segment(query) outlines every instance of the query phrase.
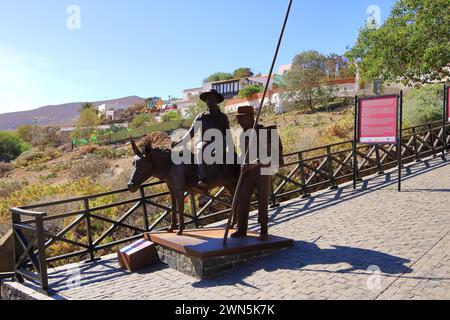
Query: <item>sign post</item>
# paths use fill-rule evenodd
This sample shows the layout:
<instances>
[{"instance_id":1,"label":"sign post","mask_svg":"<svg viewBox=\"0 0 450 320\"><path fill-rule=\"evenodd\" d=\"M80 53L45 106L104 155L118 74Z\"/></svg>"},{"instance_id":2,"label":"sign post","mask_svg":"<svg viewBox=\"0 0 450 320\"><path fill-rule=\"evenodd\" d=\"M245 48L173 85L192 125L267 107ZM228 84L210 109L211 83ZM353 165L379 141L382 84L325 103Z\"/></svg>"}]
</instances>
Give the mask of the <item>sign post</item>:
<instances>
[{"instance_id":1,"label":"sign post","mask_svg":"<svg viewBox=\"0 0 450 320\"><path fill-rule=\"evenodd\" d=\"M355 100L354 121L354 131L353 152L353 188L356 189L357 177L358 164L357 157L357 153L358 133L358 110L359 100L358 96L355 96Z\"/></svg>"},{"instance_id":2,"label":"sign post","mask_svg":"<svg viewBox=\"0 0 450 320\"><path fill-rule=\"evenodd\" d=\"M402 122L402 93L399 95L392 95L369 97L361 98L355 97L355 126L353 151L354 163L353 174L353 185L356 190L358 165L357 154L357 144L375 145L386 144L397 144L397 154L399 166L399 173L401 173L401 142L402 134L401 130ZM401 183L399 180L399 192L401 189ZM398 179L401 180L401 175Z\"/></svg>"},{"instance_id":3,"label":"sign post","mask_svg":"<svg viewBox=\"0 0 450 320\"><path fill-rule=\"evenodd\" d=\"M401 192L402 188L402 146L403 134L402 130L403 118L403 90L402 92L401 90L399 100L400 98L400 104L398 120L398 133L397 146L398 160L397 158L398 164L398 192Z\"/></svg>"},{"instance_id":4,"label":"sign post","mask_svg":"<svg viewBox=\"0 0 450 320\"><path fill-rule=\"evenodd\" d=\"M442 126L443 133L442 137L443 141L442 158L445 162L446 158L445 154L447 147L447 139L446 126L450 121L450 103L449 98L450 88L449 86L448 88L446 84L444 84L444 93L443 114L443 128Z\"/></svg>"}]
</instances>

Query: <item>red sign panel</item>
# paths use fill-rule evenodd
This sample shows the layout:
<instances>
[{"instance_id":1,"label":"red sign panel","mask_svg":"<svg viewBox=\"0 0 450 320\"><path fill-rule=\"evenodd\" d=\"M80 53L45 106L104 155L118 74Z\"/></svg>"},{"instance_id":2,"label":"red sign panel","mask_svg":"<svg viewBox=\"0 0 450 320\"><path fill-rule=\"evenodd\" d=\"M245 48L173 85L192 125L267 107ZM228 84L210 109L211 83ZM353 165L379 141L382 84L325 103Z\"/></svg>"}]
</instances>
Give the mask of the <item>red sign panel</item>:
<instances>
[{"instance_id":1,"label":"red sign panel","mask_svg":"<svg viewBox=\"0 0 450 320\"><path fill-rule=\"evenodd\" d=\"M397 119L398 99L396 95L392 95L390 96L386 96L360 99L358 115L359 115L359 142L363 144L392 144L397 142Z\"/></svg>"},{"instance_id":2,"label":"red sign panel","mask_svg":"<svg viewBox=\"0 0 450 320\"><path fill-rule=\"evenodd\" d=\"M447 109L447 120L450 124L450 87L447 87L447 101L446 99L447 107L446 105Z\"/></svg>"}]
</instances>

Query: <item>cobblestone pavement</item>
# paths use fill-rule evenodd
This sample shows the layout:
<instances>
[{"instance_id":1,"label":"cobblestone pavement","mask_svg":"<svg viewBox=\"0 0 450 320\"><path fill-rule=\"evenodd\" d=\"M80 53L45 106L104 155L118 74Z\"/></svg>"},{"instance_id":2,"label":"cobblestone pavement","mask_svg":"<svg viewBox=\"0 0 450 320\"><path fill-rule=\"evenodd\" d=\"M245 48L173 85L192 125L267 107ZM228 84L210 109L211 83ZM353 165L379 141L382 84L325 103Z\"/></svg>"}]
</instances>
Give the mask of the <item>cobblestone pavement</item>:
<instances>
[{"instance_id":1,"label":"cobblestone pavement","mask_svg":"<svg viewBox=\"0 0 450 320\"><path fill-rule=\"evenodd\" d=\"M450 299L450 163L443 163L441 159L434 159L408 167L402 194L396 191L396 176L394 172L385 176L376 176L363 183L355 192L350 185L335 191L326 191L309 199L290 201L271 213L271 233L296 240L294 247L286 251L232 270L211 280L197 280L161 264L133 274L121 270L115 258L110 256L93 265L86 264L59 269L50 274L52 286L56 291L55 298L70 299L267 299ZM81 285L69 289L66 284L77 283L77 269L72 267L80 267L79 281Z\"/></svg>"}]
</instances>

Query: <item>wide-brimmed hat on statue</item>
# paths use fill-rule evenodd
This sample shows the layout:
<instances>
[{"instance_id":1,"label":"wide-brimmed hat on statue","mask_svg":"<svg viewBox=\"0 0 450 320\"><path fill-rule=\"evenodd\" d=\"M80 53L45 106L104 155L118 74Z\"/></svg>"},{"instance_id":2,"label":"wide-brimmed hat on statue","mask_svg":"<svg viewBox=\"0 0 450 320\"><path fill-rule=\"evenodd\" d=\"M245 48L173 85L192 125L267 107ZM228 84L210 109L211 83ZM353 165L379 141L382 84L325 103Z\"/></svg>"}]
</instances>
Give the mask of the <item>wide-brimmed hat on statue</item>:
<instances>
[{"instance_id":1,"label":"wide-brimmed hat on statue","mask_svg":"<svg viewBox=\"0 0 450 320\"><path fill-rule=\"evenodd\" d=\"M221 103L224 101L224 97L214 89L211 89L210 91L202 93L200 96L200 99L205 102L207 101L208 97L212 96L216 99L217 103Z\"/></svg>"},{"instance_id":2,"label":"wide-brimmed hat on statue","mask_svg":"<svg viewBox=\"0 0 450 320\"><path fill-rule=\"evenodd\" d=\"M250 106L242 106L238 108L236 116L251 116L253 117L255 113L254 107Z\"/></svg>"}]
</instances>

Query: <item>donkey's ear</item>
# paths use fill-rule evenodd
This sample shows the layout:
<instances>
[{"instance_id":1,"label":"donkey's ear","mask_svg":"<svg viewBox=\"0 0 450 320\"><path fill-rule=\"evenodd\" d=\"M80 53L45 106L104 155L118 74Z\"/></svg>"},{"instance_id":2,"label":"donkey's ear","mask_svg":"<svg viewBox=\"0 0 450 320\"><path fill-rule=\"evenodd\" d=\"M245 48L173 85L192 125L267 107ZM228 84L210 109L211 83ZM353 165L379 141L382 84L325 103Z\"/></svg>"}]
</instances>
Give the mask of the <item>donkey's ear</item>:
<instances>
[{"instance_id":1,"label":"donkey's ear","mask_svg":"<svg viewBox=\"0 0 450 320\"><path fill-rule=\"evenodd\" d=\"M143 151L146 156L149 156L151 152L152 148L152 141L151 143L150 139L146 139L145 142L144 146Z\"/></svg>"},{"instance_id":2,"label":"donkey's ear","mask_svg":"<svg viewBox=\"0 0 450 320\"><path fill-rule=\"evenodd\" d=\"M134 154L137 156L142 157L142 153L141 152L137 146L133 138L131 136L130 141Z\"/></svg>"}]
</instances>

